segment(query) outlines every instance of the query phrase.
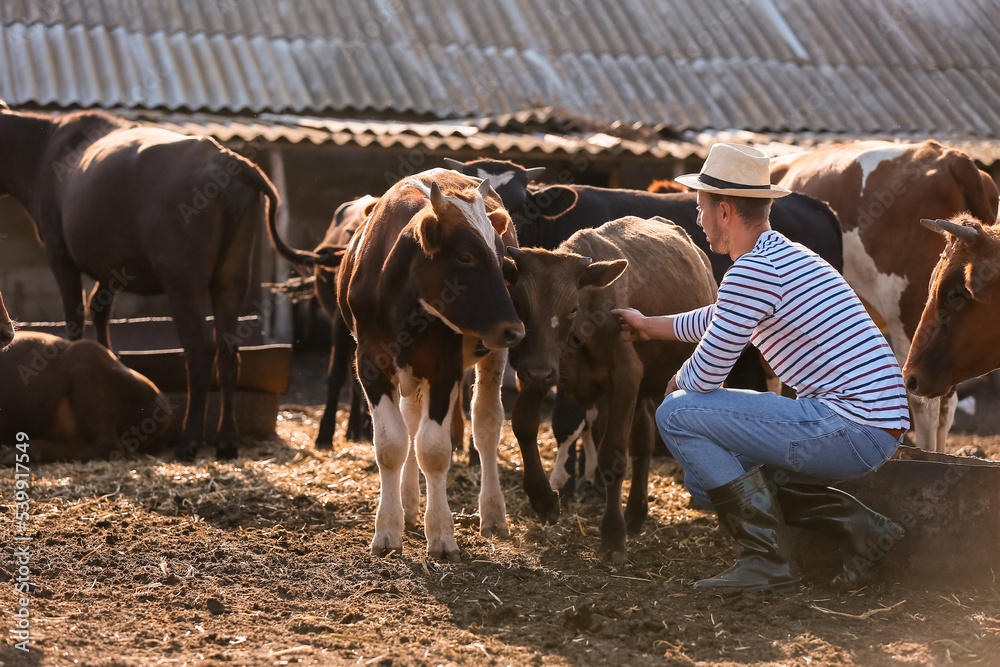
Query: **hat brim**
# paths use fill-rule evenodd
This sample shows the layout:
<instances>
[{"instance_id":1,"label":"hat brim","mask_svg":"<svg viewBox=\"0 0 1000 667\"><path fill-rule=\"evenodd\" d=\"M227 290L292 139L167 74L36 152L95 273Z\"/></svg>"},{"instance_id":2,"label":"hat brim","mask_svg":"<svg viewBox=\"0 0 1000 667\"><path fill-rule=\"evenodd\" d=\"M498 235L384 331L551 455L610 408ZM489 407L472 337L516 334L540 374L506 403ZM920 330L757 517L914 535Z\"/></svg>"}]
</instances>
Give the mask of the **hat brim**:
<instances>
[{"instance_id":1,"label":"hat brim","mask_svg":"<svg viewBox=\"0 0 1000 667\"><path fill-rule=\"evenodd\" d=\"M674 180L694 190L706 191L714 194L755 198L776 198L783 197L791 193L790 190L771 184L768 189L758 188L736 188L730 189L713 187L701 181L698 173L677 176Z\"/></svg>"}]
</instances>

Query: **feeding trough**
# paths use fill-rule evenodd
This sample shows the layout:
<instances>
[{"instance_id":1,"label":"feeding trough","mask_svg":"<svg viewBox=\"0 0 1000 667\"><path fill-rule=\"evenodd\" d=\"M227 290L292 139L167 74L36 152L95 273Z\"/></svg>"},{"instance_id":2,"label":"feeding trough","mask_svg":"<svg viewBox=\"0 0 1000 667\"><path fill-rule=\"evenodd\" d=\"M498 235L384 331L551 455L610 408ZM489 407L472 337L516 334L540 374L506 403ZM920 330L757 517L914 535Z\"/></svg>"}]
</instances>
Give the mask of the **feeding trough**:
<instances>
[{"instance_id":1,"label":"feeding trough","mask_svg":"<svg viewBox=\"0 0 1000 667\"><path fill-rule=\"evenodd\" d=\"M881 578L917 586L991 585L996 583L1000 562L1000 462L969 457L960 457L901 446L893 458L872 474L836 486L854 495L871 508L891 518L905 528L905 536L888 555L874 543L866 557L873 560L884 559ZM832 577L841 565L839 552L833 542L813 532L795 529L793 539L796 558L805 573Z\"/></svg>"},{"instance_id":2,"label":"feeding trough","mask_svg":"<svg viewBox=\"0 0 1000 667\"><path fill-rule=\"evenodd\" d=\"M287 392L291 373L291 346L287 344L263 344L263 324L257 316L240 318L240 366L234 403L237 426L241 436L265 438L273 434L279 405L279 395ZM173 321L169 318L112 319L110 327L110 337L113 349L123 363L148 378L168 396L176 414L184 415L187 388L185 358ZM61 322L31 322L18 324L18 329L64 335L66 325ZM207 424L218 423L220 406L218 386L213 376L207 411ZM94 339L94 327L86 327L85 337Z\"/></svg>"}]
</instances>

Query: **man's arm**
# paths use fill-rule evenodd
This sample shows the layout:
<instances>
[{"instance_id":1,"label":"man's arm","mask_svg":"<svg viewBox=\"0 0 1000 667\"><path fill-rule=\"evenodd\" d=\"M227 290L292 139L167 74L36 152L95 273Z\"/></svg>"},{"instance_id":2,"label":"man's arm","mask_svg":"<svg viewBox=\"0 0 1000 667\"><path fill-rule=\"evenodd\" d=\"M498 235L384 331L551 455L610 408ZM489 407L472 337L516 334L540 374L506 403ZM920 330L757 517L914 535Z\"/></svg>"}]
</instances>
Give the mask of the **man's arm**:
<instances>
[{"instance_id":1,"label":"man's arm","mask_svg":"<svg viewBox=\"0 0 1000 667\"><path fill-rule=\"evenodd\" d=\"M674 316L670 315L652 316L646 316L636 309L631 308L611 309L612 314L617 315L621 321L621 337L623 341L628 342L655 340L665 340L674 341L678 340L674 332L673 322Z\"/></svg>"}]
</instances>

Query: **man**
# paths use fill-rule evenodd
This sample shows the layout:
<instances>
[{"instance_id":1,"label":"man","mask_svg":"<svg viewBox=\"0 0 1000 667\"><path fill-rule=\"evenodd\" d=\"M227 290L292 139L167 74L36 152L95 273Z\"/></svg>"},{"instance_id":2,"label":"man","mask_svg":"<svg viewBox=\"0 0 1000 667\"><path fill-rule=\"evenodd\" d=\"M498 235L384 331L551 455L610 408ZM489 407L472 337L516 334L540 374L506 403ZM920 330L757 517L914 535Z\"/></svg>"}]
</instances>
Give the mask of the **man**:
<instances>
[{"instance_id":1,"label":"man","mask_svg":"<svg viewBox=\"0 0 1000 667\"><path fill-rule=\"evenodd\" d=\"M768 218L771 200L789 193L769 183L768 158L754 148L721 143L713 147L700 173L678 177L678 181L698 191L698 224L704 228L712 251L729 254L734 261L719 287L716 304L673 316L646 316L631 308L613 310L621 320L625 341L660 339L699 342L695 352L670 382L655 419L664 441L685 472L685 483L695 501L718 512L721 527L728 530L741 548L737 564L718 576L697 582L696 586L751 590L784 591L796 589L799 579L792 573L786 524L819 531L839 540L844 554L844 570L832 583L839 587L858 587L871 577L876 565L868 559L875 546L884 554L902 537L902 528L828 483L869 474L892 456L910 422L900 369L886 342L843 277L817 255L770 229ZM796 391L797 398L720 387L746 343L754 343L782 381Z\"/></svg>"}]
</instances>

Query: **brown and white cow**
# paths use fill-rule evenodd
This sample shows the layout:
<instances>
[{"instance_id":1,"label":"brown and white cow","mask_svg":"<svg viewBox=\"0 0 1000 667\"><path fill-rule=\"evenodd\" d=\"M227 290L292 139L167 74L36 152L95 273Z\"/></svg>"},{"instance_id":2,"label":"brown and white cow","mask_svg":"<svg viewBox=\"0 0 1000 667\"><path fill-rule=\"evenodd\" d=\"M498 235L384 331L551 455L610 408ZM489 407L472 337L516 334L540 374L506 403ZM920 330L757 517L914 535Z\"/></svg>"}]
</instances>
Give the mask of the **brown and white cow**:
<instances>
[{"instance_id":1,"label":"brown and white cow","mask_svg":"<svg viewBox=\"0 0 1000 667\"><path fill-rule=\"evenodd\" d=\"M907 390L922 397L940 397L950 394L960 382L1000 369L1000 227L984 225L966 215L961 214L949 220L920 220L924 226L944 236L947 242L945 249L933 271L927 301L903 370Z\"/></svg>"},{"instance_id":2,"label":"brown and white cow","mask_svg":"<svg viewBox=\"0 0 1000 667\"><path fill-rule=\"evenodd\" d=\"M860 297L884 319L892 348L901 366L905 360L927 300L927 286L944 244L942 238L919 225L922 218L945 219L963 211L991 224L997 219L998 189L990 176L979 170L969 156L931 141L915 144L869 141L823 148L772 159L772 183L827 201L839 217L843 233L844 277ZM957 401L954 394L945 399L910 400L916 443L920 448L943 451Z\"/></svg>"},{"instance_id":3,"label":"brown and white cow","mask_svg":"<svg viewBox=\"0 0 1000 667\"><path fill-rule=\"evenodd\" d=\"M715 302L716 284L708 258L682 228L666 220L626 217L575 234L553 251L538 248L508 249L518 267L511 294L526 331L518 352L517 373L521 388L512 412L513 429L521 447L526 474L526 489L534 507L546 504L545 493L551 494L538 461L537 446L539 402L553 383L575 409L598 408L598 474L607 496L601 528L600 556L621 564L626 558L626 531L637 533L647 515L647 481L653 441L653 424L648 403L662 399L668 381L695 349L694 344L671 341L622 342L618 318L610 312L615 307L634 307L648 314L669 314L687 311ZM632 482L626 511L621 510L621 486L630 453L632 462ZM541 479L538 485L528 486L529 465L538 468L530 474Z\"/></svg>"},{"instance_id":4,"label":"brown and white cow","mask_svg":"<svg viewBox=\"0 0 1000 667\"><path fill-rule=\"evenodd\" d=\"M357 342L356 370L372 412L375 448L381 487L371 551L375 555L401 550L404 524L415 524L419 505L418 468L423 472L428 490L424 524L429 556L456 560L460 557L445 488L452 450L450 425L466 367L476 366L475 392L472 404L472 429L482 462L479 504L482 535L509 535L497 463L497 448L504 414L499 391L509 348L521 341L525 328L515 313L506 284L514 265L504 254L505 245L517 245L508 213L488 183L449 170L435 169L400 180L379 199L364 228L351 239L338 278L338 304Z\"/></svg>"},{"instance_id":5,"label":"brown and white cow","mask_svg":"<svg viewBox=\"0 0 1000 667\"><path fill-rule=\"evenodd\" d=\"M31 464L62 460L84 460L139 453L155 453L177 433L169 400L147 378L123 365L107 348L91 340L70 341L50 334L19 331L14 341L0 352L0 373L6 379L0 385L0 443L13 446L19 433L27 434ZM13 463L13 455L4 459L4 465Z\"/></svg>"}]
</instances>

